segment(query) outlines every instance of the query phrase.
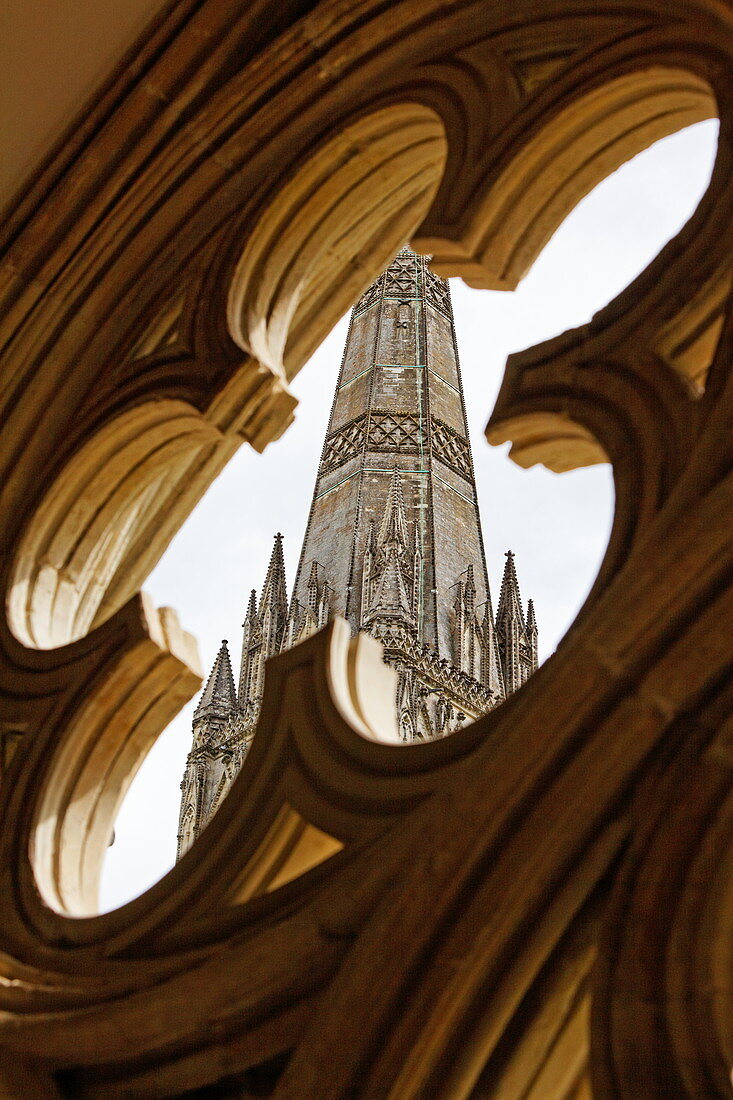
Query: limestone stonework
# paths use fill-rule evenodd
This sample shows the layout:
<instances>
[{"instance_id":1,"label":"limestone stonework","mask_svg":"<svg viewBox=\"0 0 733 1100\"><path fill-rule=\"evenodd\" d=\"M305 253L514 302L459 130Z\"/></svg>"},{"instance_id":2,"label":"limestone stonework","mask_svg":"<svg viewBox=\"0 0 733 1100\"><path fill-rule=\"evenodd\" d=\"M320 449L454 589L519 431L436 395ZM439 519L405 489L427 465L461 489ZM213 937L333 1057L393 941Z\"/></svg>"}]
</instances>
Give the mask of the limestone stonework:
<instances>
[{"instance_id":1,"label":"limestone stonework","mask_svg":"<svg viewBox=\"0 0 733 1100\"><path fill-rule=\"evenodd\" d=\"M385 661L397 671L394 704L399 738L405 743L445 736L482 715L522 685L537 667L538 632L532 601L523 609L512 552L508 552L495 621L486 567L450 294L447 282L431 272L427 261L405 246L357 302L352 313L292 596L288 601L281 535L277 536L260 598L252 591L245 619L238 692L234 686L227 643L223 642L193 720L193 742L183 779L177 851L179 859L219 808L250 747L263 700L265 661L301 642L338 615L382 642Z\"/></svg>"},{"instance_id":2,"label":"limestone stonework","mask_svg":"<svg viewBox=\"0 0 733 1100\"><path fill-rule=\"evenodd\" d=\"M11 4L38 24L5 77L31 70L30 95L83 71L86 85L52 93L48 146L24 116L10 132L29 152L0 227L0 581L0 730L0 1096L14 1100L103 1100L223 1097L545 1100L713 1100L729 1098L733 1047L733 758L730 627L733 620L731 288L733 201L733 10L726 0L259 0L170 0L131 47L139 4ZM600 181L655 139L717 114L720 139L710 186L690 220L639 276L585 325L510 357L486 433L519 463L561 471L604 460L613 464L616 498L613 532L595 584L554 655L505 703L448 737L400 746L382 743L393 712L394 677L371 638L339 619L271 661L255 740L231 792L204 833L159 883L116 912L98 914L98 880L121 798L158 733L201 685L195 646L170 609L155 610L139 588L197 499L243 440L260 450L287 427L295 403L287 381L408 240L439 275L511 292L565 216ZM108 11L103 33L83 48L76 21Z\"/></svg>"}]
</instances>

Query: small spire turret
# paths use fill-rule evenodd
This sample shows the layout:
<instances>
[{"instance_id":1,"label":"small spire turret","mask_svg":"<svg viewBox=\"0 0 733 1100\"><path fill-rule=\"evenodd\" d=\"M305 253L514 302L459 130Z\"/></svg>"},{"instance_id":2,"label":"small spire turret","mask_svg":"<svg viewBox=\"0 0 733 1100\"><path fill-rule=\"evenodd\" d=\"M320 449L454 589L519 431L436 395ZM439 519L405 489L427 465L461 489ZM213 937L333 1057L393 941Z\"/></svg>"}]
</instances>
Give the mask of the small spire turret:
<instances>
[{"instance_id":1,"label":"small spire turret","mask_svg":"<svg viewBox=\"0 0 733 1100\"><path fill-rule=\"evenodd\" d=\"M527 633L531 656L531 672L536 671L538 664L538 629L535 614L534 601L529 598L527 608Z\"/></svg>"},{"instance_id":2,"label":"small spire turret","mask_svg":"<svg viewBox=\"0 0 733 1100\"><path fill-rule=\"evenodd\" d=\"M278 532L275 537L274 544L258 608L258 616L262 627L264 643L267 657L279 652L287 620L288 602L283 549L283 535Z\"/></svg>"},{"instance_id":3,"label":"small spire turret","mask_svg":"<svg viewBox=\"0 0 733 1100\"><path fill-rule=\"evenodd\" d=\"M251 698L252 682L256 667L258 656L262 646L262 634L261 627L257 612L257 598L255 589L251 589L246 615L243 624L243 634L238 699L238 707L240 711L245 710Z\"/></svg>"},{"instance_id":4,"label":"small spire turret","mask_svg":"<svg viewBox=\"0 0 733 1100\"><path fill-rule=\"evenodd\" d=\"M236 711L237 700L227 640L223 640L201 697L194 712L194 727L212 719L224 722Z\"/></svg>"},{"instance_id":5,"label":"small spire turret","mask_svg":"<svg viewBox=\"0 0 733 1100\"><path fill-rule=\"evenodd\" d=\"M279 531L275 536L261 597L261 603L268 601L279 603L287 603L287 598L283 544L283 536Z\"/></svg>"},{"instance_id":6,"label":"small spire turret","mask_svg":"<svg viewBox=\"0 0 733 1100\"><path fill-rule=\"evenodd\" d=\"M193 747L188 756L182 786L182 795L177 846L177 860L181 857L207 822L218 794L227 789L234 772L226 767L227 754L223 748L237 713L237 700L227 640L223 640L193 717Z\"/></svg>"},{"instance_id":7,"label":"small spire turret","mask_svg":"<svg viewBox=\"0 0 733 1100\"><path fill-rule=\"evenodd\" d=\"M393 472L387 501L378 539L378 547L384 553L388 546L394 546L401 554L405 551L408 544L408 531L399 469L395 467Z\"/></svg>"},{"instance_id":8,"label":"small spire turret","mask_svg":"<svg viewBox=\"0 0 733 1100\"><path fill-rule=\"evenodd\" d=\"M525 621L513 552L508 550L496 619L496 629L502 661L505 689L507 693L512 692L522 685L537 666L537 630L532 602L528 603L528 615Z\"/></svg>"},{"instance_id":9,"label":"small spire turret","mask_svg":"<svg viewBox=\"0 0 733 1100\"><path fill-rule=\"evenodd\" d=\"M399 470L394 468L375 551L371 551L368 540L364 566L367 576L363 578L365 605L362 617L362 625L380 634L380 628L401 627L414 634L416 623L413 608L413 595L414 573L411 562L407 562L407 550L409 539ZM373 528L370 528L369 539L373 538Z\"/></svg>"},{"instance_id":10,"label":"small spire turret","mask_svg":"<svg viewBox=\"0 0 733 1100\"><path fill-rule=\"evenodd\" d=\"M498 622L507 618L515 618L524 628L525 624L521 603L521 599L515 565L515 554L509 549L505 554L506 562L501 586L496 618Z\"/></svg>"}]
</instances>

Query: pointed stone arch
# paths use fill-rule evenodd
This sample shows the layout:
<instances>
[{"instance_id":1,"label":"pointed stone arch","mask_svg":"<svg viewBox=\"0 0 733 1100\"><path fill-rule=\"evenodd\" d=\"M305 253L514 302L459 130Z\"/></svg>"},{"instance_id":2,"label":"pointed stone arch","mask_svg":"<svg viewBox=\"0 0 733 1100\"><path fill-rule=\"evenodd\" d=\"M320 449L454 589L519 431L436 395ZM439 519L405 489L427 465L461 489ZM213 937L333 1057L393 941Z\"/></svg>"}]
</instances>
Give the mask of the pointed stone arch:
<instances>
[{"instance_id":1,"label":"pointed stone arch","mask_svg":"<svg viewBox=\"0 0 733 1100\"><path fill-rule=\"evenodd\" d=\"M270 208L252 230L233 277L227 307L230 331L235 341L276 374L286 379L294 374L402 242L413 232L428 208L441 177L447 148L442 123L433 111L417 102L387 107L352 120L297 168Z\"/></svg>"},{"instance_id":2,"label":"pointed stone arch","mask_svg":"<svg viewBox=\"0 0 733 1100\"><path fill-rule=\"evenodd\" d=\"M159 558L180 522L180 506L192 506L233 451L218 431L185 402L163 401L136 406L108 423L72 456L41 501L19 544L12 567L7 600L8 619L17 637L29 646L46 649L70 643L104 621L127 601Z\"/></svg>"},{"instance_id":3,"label":"pointed stone arch","mask_svg":"<svg viewBox=\"0 0 733 1100\"><path fill-rule=\"evenodd\" d=\"M688 70L663 63L642 66L617 57L615 64L624 71L604 79L593 72L586 90L574 90L571 103L538 120L528 120L527 130L504 159L505 163L474 208L458 244L430 236L428 217L419 248L433 254L433 269L442 274L459 272L470 285L504 290L515 289L551 236L579 201L622 164L660 138L719 113L710 82ZM637 42L634 48L635 55L642 44Z\"/></svg>"}]
</instances>

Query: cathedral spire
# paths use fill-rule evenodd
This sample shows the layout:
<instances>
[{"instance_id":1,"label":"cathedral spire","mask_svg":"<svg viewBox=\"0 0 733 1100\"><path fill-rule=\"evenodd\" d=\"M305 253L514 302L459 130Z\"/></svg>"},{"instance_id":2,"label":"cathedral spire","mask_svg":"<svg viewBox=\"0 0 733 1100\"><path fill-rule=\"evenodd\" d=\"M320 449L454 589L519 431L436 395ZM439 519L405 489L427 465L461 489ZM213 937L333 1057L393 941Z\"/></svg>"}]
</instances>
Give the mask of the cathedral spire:
<instances>
[{"instance_id":1,"label":"cathedral spire","mask_svg":"<svg viewBox=\"0 0 733 1100\"><path fill-rule=\"evenodd\" d=\"M253 592L245 617L239 694L234 719L219 719L221 730L189 755L182 806L181 846L186 846L214 810L253 737L262 700L266 659L304 640L336 614L347 620L353 631L366 630L381 641L385 661L397 672L395 703L400 735L407 741L445 736L486 712L522 683L536 665L537 631L531 606L525 623L513 559L509 553L496 620L492 612L449 287L430 270L428 260L404 246L354 306L289 607L281 535L277 534L259 601Z\"/></svg>"},{"instance_id":2,"label":"cathedral spire","mask_svg":"<svg viewBox=\"0 0 733 1100\"><path fill-rule=\"evenodd\" d=\"M333 594L333 612L346 618L357 631L371 615L373 595L382 582L388 544L398 552L400 569L390 566L392 596L401 607L404 586L418 638L443 660L453 660L453 586L469 562L473 565L476 606L484 602L489 592L448 283L431 273L428 260L405 246L355 304L318 472L304 544L294 586L295 598L305 606L311 560L327 561Z\"/></svg>"}]
</instances>

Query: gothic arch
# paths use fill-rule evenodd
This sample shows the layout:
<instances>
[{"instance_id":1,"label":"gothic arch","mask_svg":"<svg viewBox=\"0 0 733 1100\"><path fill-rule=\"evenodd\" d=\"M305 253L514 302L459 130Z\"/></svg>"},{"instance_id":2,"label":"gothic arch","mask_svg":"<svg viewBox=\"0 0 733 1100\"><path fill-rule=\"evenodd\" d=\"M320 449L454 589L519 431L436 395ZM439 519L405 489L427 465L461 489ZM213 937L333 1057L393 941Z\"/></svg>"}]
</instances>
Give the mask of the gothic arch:
<instances>
[{"instance_id":1,"label":"gothic arch","mask_svg":"<svg viewBox=\"0 0 733 1100\"><path fill-rule=\"evenodd\" d=\"M446 148L442 124L436 113L417 103L390 106L348 121L340 132L293 167L276 200L252 228L234 274L226 306L232 338L276 374L286 379L296 372L406 237L410 236L428 208L440 180Z\"/></svg>"},{"instance_id":2,"label":"gothic arch","mask_svg":"<svg viewBox=\"0 0 733 1100\"><path fill-rule=\"evenodd\" d=\"M443 252L439 239L424 242L434 247L434 267L437 272L460 270L469 284L494 289L514 289L556 230L580 200L623 163L660 138L718 113L711 85L690 71L661 61L654 63L654 38L649 44L649 59L639 64L638 57L644 46L644 35L635 39L631 58L609 50L607 73L598 63L588 72L570 70L575 86L568 106L562 106L562 91L554 90L558 103L549 117L527 120L526 130L500 158L501 170L485 189L482 199L474 205L470 221L462 230L460 252L450 243Z\"/></svg>"},{"instance_id":3,"label":"gothic arch","mask_svg":"<svg viewBox=\"0 0 733 1100\"><path fill-rule=\"evenodd\" d=\"M131 600L115 617L115 628L107 638L107 661L96 671L97 685L68 717L61 737L53 737L53 725L42 726L52 741L41 750L42 734L29 755L35 772L34 797L22 806L29 834L28 857L33 868L34 892L39 892L44 904L59 913L90 917L98 912L97 895L102 866L119 808L137 770L159 733L200 683L194 639L183 632L173 609L154 610L147 596ZM86 664L83 650L72 664L79 671Z\"/></svg>"},{"instance_id":4,"label":"gothic arch","mask_svg":"<svg viewBox=\"0 0 733 1100\"><path fill-rule=\"evenodd\" d=\"M191 507L231 453L220 433L183 402L164 401L136 406L108 423L74 455L44 495L20 543L9 580L7 615L16 636L27 645L44 649L78 640L116 611L132 596L157 560L178 525L175 513L178 501Z\"/></svg>"}]
</instances>

